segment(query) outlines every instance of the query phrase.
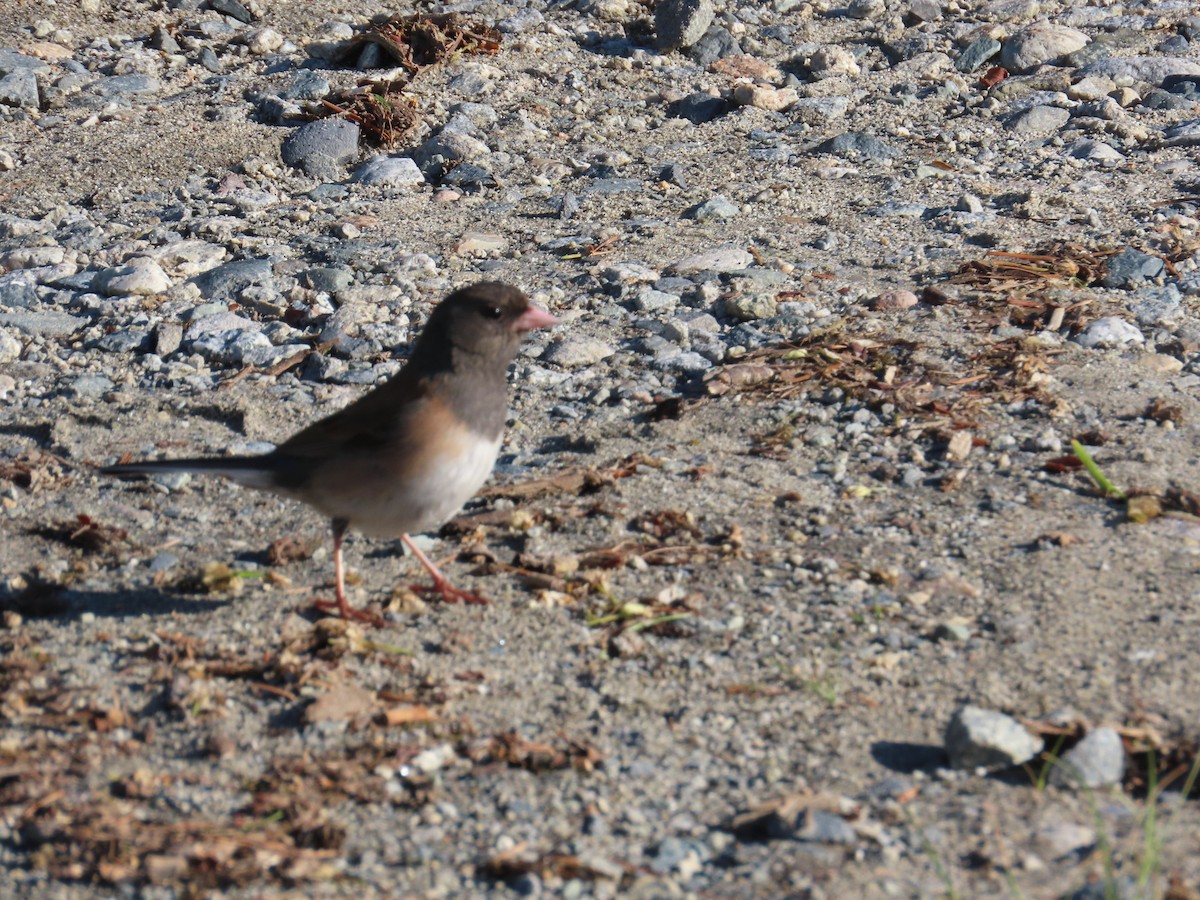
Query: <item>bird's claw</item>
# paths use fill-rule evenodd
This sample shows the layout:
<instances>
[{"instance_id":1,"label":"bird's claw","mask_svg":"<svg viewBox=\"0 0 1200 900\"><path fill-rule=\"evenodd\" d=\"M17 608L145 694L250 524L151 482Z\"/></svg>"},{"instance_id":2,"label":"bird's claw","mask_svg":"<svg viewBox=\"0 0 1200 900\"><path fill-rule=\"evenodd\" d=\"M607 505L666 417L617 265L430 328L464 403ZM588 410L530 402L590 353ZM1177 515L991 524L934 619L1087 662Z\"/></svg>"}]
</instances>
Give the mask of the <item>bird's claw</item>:
<instances>
[{"instance_id":1,"label":"bird's claw","mask_svg":"<svg viewBox=\"0 0 1200 900\"><path fill-rule=\"evenodd\" d=\"M362 622L377 627L384 627L385 623L381 617L367 611L341 605L335 601L318 599L314 598L311 602L312 607L322 612L335 614L344 620Z\"/></svg>"},{"instance_id":2,"label":"bird's claw","mask_svg":"<svg viewBox=\"0 0 1200 900\"><path fill-rule=\"evenodd\" d=\"M436 580L430 585L413 585L409 587L414 593L423 594L438 594L444 602L452 603L461 602L468 604L483 605L489 605L490 601L481 595L457 588L445 580Z\"/></svg>"}]
</instances>

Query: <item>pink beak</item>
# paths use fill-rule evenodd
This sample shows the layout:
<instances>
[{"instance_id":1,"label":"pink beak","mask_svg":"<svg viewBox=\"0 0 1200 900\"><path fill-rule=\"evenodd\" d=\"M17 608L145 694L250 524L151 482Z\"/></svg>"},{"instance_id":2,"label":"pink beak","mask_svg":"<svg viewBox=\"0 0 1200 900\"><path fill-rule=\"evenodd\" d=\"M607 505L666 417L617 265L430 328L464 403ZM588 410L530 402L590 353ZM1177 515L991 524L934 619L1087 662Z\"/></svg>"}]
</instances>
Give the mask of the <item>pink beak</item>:
<instances>
[{"instance_id":1,"label":"pink beak","mask_svg":"<svg viewBox=\"0 0 1200 900\"><path fill-rule=\"evenodd\" d=\"M560 321L557 317L538 307L531 305L513 322L512 329L518 332L525 332L541 328L551 327Z\"/></svg>"}]
</instances>

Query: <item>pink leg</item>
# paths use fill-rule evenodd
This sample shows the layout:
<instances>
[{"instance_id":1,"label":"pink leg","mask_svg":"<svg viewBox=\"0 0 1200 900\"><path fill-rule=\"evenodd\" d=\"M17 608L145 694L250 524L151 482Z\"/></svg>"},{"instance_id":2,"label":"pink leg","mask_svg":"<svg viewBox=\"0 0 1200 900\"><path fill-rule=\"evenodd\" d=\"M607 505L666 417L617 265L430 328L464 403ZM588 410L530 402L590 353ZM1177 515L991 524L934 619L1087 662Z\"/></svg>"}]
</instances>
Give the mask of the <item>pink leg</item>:
<instances>
[{"instance_id":1,"label":"pink leg","mask_svg":"<svg viewBox=\"0 0 1200 900\"><path fill-rule=\"evenodd\" d=\"M344 577L343 543L348 524L336 519L333 525L333 546L335 585L335 601L314 600L313 604L316 608L327 612L336 609L341 618L366 622L382 628L383 621L369 612L354 609L348 605L345 592Z\"/></svg>"},{"instance_id":2,"label":"pink leg","mask_svg":"<svg viewBox=\"0 0 1200 900\"><path fill-rule=\"evenodd\" d=\"M485 597L454 587L412 540L409 535L405 534L400 538L418 560L429 573L433 582L432 586L411 586L412 590L419 593L438 593L445 602L461 602L486 605L490 602Z\"/></svg>"}]
</instances>

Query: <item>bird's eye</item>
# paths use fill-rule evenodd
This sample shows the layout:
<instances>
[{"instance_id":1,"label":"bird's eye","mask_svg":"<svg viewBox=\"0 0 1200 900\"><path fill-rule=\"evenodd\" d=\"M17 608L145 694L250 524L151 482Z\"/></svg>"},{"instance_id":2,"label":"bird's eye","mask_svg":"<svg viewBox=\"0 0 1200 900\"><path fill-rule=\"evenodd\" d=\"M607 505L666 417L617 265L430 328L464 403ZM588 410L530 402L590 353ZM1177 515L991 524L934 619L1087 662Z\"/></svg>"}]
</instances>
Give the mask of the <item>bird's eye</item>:
<instances>
[{"instance_id":1,"label":"bird's eye","mask_svg":"<svg viewBox=\"0 0 1200 900\"><path fill-rule=\"evenodd\" d=\"M489 319L497 320L501 318L503 314L502 309L498 306L489 306L484 308L484 313Z\"/></svg>"}]
</instances>

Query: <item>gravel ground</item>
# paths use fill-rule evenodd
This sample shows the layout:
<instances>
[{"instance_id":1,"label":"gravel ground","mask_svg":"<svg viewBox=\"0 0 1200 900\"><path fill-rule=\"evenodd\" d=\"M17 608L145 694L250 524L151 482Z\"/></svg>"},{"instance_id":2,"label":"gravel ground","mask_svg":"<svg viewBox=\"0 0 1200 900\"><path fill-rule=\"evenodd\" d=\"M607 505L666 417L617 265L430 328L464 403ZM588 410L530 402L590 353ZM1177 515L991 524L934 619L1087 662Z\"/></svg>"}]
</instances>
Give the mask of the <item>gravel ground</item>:
<instances>
[{"instance_id":1,"label":"gravel ground","mask_svg":"<svg viewBox=\"0 0 1200 900\"><path fill-rule=\"evenodd\" d=\"M6 896L1195 897L1200 889L1200 808L1181 794L1200 734L1196 424L1200 378L1200 16L1177 0L938 0L713 4L708 0L469 3L417 9L373 4L89 0L0 9L0 568L0 894ZM330 592L327 526L310 510L222 482L171 475L141 484L112 483L92 471L123 457L261 451L395 372L435 300L480 277L516 283L565 321L518 358L506 441L490 487L428 545L458 582L493 598L488 608L425 604L404 587L418 572L396 542L350 539L351 600L386 615L383 630L319 619L307 601ZM417 65L360 36L388 15L452 12ZM366 79L395 82L384 104L396 143L375 147L368 106L348 93ZM1102 495L1071 453L1078 439L1128 499ZM361 126L309 116L325 102L357 110Z\"/></svg>"}]
</instances>

